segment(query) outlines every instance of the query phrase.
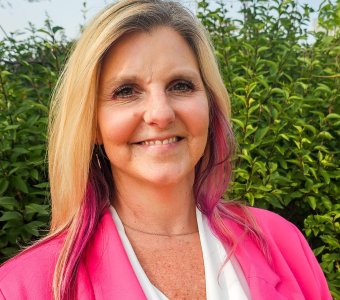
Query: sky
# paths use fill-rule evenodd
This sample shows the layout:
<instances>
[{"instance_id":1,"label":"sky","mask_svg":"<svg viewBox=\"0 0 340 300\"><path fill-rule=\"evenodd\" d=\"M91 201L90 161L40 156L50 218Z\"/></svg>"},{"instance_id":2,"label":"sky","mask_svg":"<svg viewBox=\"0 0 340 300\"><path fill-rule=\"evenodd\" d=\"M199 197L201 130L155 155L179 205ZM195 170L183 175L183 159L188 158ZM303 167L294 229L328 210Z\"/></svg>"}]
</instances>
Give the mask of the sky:
<instances>
[{"instance_id":1,"label":"sky","mask_svg":"<svg viewBox=\"0 0 340 300\"><path fill-rule=\"evenodd\" d=\"M27 27L29 22L33 23L37 29L43 28L47 13L50 17L54 26L60 26L64 28L66 36L71 39L77 38L79 35L80 24L84 24L83 6L84 0L41 0L37 3L29 3L28 0L0 0L0 23L2 30L0 27L0 41L4 36L3 29L8 35L10 32L23 31ZM111 0L86 0L86 18L89 19L111 2ZM230 15L237 19L237 12L241 4L236 0L225 0L222 2L226 3ZM316 10L323 0L298 0L299 4L307 3ZM196 8L196 0L178 0L194 12ZM312 19L317 19L317 13L312 13ZM214 6L214 1L210 1L212 9ZM312 23L307 30L313 30Z\"/></svg>"}]
</instances>

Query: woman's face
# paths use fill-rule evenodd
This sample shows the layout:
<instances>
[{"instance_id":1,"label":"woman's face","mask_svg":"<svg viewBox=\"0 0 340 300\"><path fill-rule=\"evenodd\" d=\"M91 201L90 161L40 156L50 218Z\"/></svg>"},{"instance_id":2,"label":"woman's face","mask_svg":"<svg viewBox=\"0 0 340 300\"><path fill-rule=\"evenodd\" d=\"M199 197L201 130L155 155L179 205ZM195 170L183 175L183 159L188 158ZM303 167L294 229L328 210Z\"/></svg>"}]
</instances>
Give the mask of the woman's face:
<instances>
[{"instance_id":1,"label":"woman's face","mask_svg":"<svg viewBox=\"0 0 340 300\"><path fill-rule=\"evenodd\" d=\"M99 85L98 98L98 143L103 144L107 155L111 163L114 180L137 180L141 182L161 185L174 184L188 180L192 183L194 178L194 168L204 152L207 141L209 118L208 102L195 54L187 43L177 32L170 28L162 27L153 30L151 34L138 32L129 33L120 38L109 50L103 60Z\"/></svg>"}]
</instances>

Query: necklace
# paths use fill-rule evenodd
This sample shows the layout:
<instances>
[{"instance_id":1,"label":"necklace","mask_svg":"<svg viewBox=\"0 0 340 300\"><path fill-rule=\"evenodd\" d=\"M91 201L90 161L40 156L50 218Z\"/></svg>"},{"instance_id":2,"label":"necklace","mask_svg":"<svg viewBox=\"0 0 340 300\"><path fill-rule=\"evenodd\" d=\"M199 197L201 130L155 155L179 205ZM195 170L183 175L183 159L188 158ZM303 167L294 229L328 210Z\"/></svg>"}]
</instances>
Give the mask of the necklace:
<instances>
[{"instance_id":1,"label":"necklace","mask_svg":"<svg viewBox=\"0 0 340 300\"><path fill-rule=\"evenodd\" d=\"M122 222L123 226L138 232L151 235L162 236L180 236L189 235L195 233L199 232L198 231L198 230L192 232L179 234L166 234L156 233L152 233L144 231L137 229L125 224L125 223Z\"/></svg>"}]
</instances>

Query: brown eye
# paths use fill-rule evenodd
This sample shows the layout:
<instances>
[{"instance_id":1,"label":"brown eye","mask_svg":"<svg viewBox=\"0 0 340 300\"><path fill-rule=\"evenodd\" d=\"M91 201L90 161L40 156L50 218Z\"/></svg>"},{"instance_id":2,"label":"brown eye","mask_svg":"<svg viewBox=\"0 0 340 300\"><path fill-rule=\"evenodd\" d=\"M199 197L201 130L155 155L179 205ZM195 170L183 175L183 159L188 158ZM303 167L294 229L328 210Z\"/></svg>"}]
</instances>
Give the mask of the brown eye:
<instances>
[{"instance_id":1,"label":"brown eye","mask_svg":"<svg viewBox=\"0 0 340 300\"><path fill-rule=\"evenodd\" d=\"M177 82L173 87L173 89L177 91L182 92L192 91L194 87L192 83L184 81L179 81L181 82Z\"/></svg>"},{"instance_id":2,"label":"brown eye","mask_svg":"<svg viewBox=\"0 0 340 300\"><path fill-rule=\"evenodd\" d=\"M131 95L133 90L131 89L133 88L124 88L117 93L119 96L119 94L123 96L126 96Z\"/></svg>"},{"instance_id":3,"label":"brown eye","mask_svg":"<svg viewBox=\"0 0 340 300\"><path fill-rule=\"evenodd\" d=\"M133 96L134 94L133 87L129 86L123 86L114 91L112 95L112 98L115 99L118 97L121 98L129 98Z\"/></svg>"}]
</instances>

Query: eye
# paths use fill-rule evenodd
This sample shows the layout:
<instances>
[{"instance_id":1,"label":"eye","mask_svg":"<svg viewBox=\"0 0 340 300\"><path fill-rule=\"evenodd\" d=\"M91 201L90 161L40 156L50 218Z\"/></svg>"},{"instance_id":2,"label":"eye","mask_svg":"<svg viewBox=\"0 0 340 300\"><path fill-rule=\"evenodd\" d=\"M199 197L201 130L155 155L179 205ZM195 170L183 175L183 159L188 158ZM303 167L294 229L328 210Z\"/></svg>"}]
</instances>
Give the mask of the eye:
<instances>
[{"instance_id":1,"label":"eye","mask_svg":"<svg viewBox=\"0 0 340 300\"><path fill-rule=\"evenodd\" d=\"M174 90L180 92L186 92L190 91L190 92L194 90L194 84L192 82L184 81L180 81L176 83L173 87Z\"/></svg>"},{"instance_id":2,"label":"eye","mask_svg":"<svg viewBox=\"0 0 340 300\"><path fill-rule=\"evenodd\" d=\"M123 86L121 87L120 87L114 91L113 90L112 97L114 99L118 98L116 97L123 98L130 98L134 95L134 91L132 86Z\"/></svg>"}]
</instances>

